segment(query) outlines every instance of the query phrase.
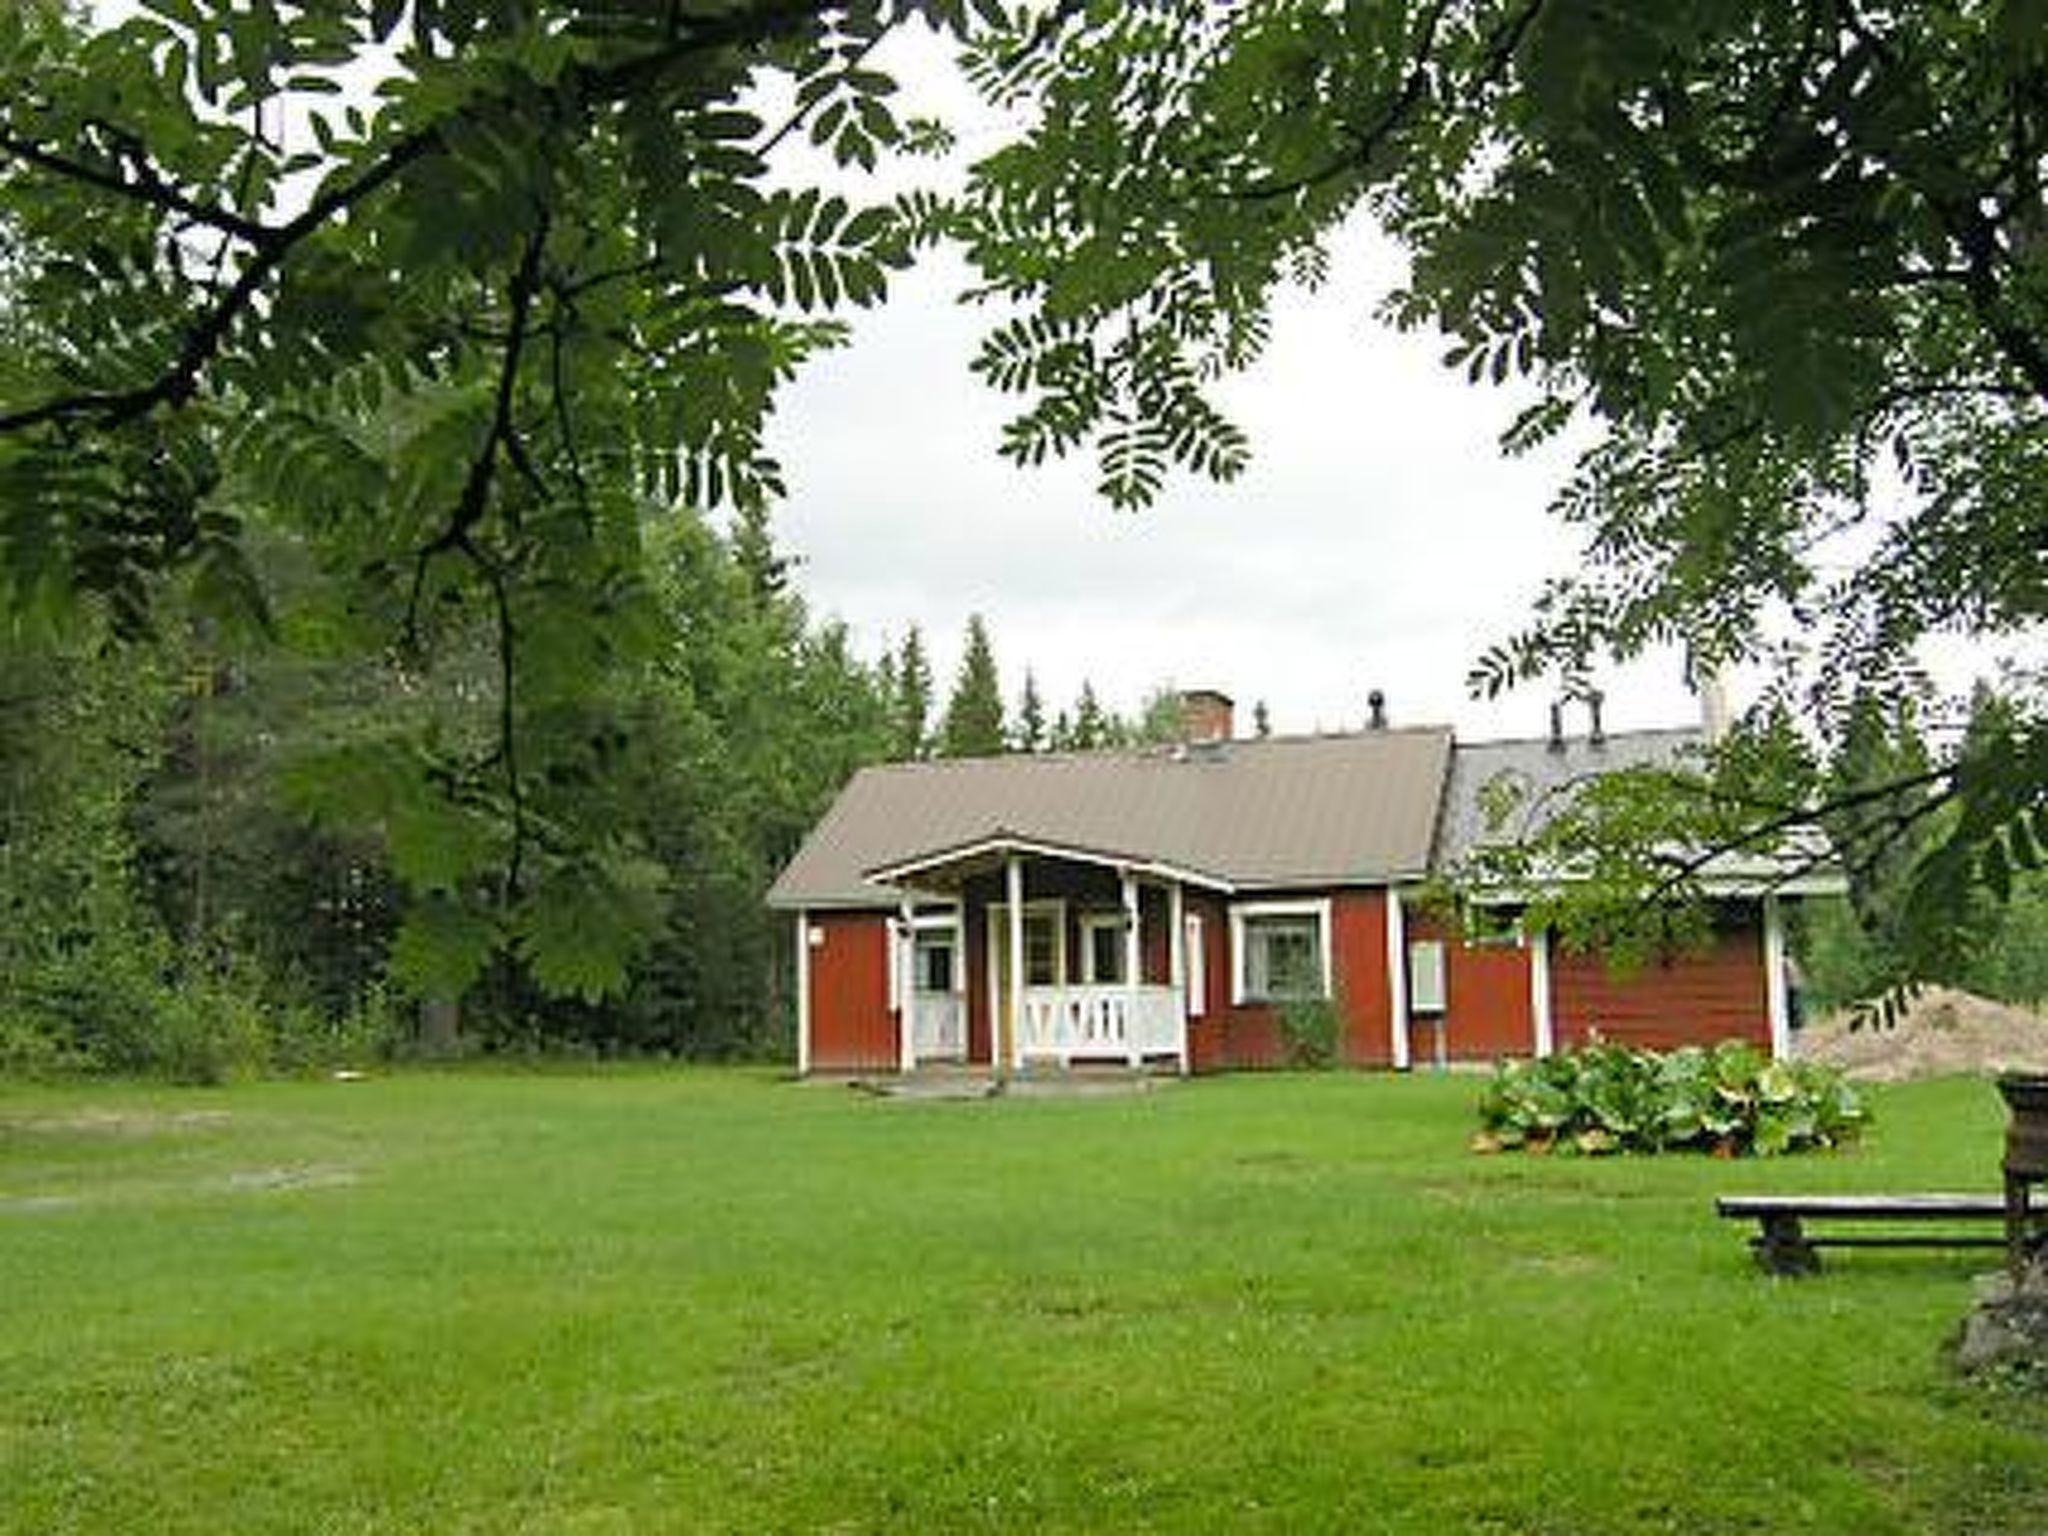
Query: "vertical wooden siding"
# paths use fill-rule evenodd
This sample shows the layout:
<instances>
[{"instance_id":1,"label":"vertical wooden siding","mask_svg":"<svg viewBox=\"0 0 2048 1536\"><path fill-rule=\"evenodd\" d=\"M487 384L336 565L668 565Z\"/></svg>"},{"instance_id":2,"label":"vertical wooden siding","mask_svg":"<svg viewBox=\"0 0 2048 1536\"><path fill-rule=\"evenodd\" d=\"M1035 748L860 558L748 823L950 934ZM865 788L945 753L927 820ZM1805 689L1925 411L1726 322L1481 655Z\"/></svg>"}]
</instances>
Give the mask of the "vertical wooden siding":
<instances>
[{"instance_id":1,"label":"vertical wooden siding","mask_svg":"<svg viewBox=\"0 0 2048 1536\"><path fill-rule=\"evenodd\" d=\"M1469 944L1461 940L1454 926L1426 917L1412 917L1408 926L1409 940L1437 939L1445 943L1445 1049L1449 1060L1482 1061L1504 1056L1527 1056L1534 1053L1534 1031L1529 950L1517 944ZM1436 1045L1432 1016L1413 1012L1410 1023L1412 1061L1421 1066L1432 1060Z\"/></svg>"},{"instance_id":2,"label":"vertical wooden siding","mask_svg":"<svg viewBox=\"0 0 2048 1536\"><path fill-rule=\"evenodd\" d=\"M1332 901L1332 982L1341 1017L1340 1060L1361 1065L1391 1065L1392 1000L1388 968L1387 899L1384 890L1338 892Z\"/></svg>"},{"instance_id":3,"label":"vertical wooden siding","mask_svg":"<svg viewBox=\"0 0 2048 1536\"><path fill-rule=\"evenodd\" d=\"M888 1008L888 918L884 913L814 913L810 924L824 933L824 943L809 949L811 972L811 1066L814 1071L858 1071L894 1069L899 1063L898 1021Z\"/></svg>"},{"instance_id":4,"label":"vertical wooden siding","mask_svg":"<svg viewBox=\"0 0 2048 1536\"><path fill-rule=\"evenodd\" d=\"M1342 1061L1362 1065L1385 1065L1391 1060L1390 1013L1386 963L1386 905L1383 891L1303 892L1299 894L1330 897L1332 989L1339 1016L1338 1052ZM1190 895L1186 910L1203 917L1207 978L1206 1013L1190 1023L1191 1063L1195 1071L1268 1068L1284 1065L1285 1053L1277 1009L1267 1004L1233 1004L1229 906L1211 897Z\"/></svg>"},{"instance_id":5,"label":"vertical wooden siding","mask_svg":"<svg viewBox=\"0 0 2048 1536\"><path fill-rule=\"evenodd\" d=\"M1595 1030L1605 1039L1645 1048L1664 1049L1742 1037L1768 1050L1770 1041L1760 913L1756 903L1747 902L1725 915L1710 947L1703 952L1683 953L1626 974L1611 973L1601 955L1554 951L1552 957L1553 1013L1557 1044L1561 1050L1584 1045Z\"/></svg>"}]
</instances>

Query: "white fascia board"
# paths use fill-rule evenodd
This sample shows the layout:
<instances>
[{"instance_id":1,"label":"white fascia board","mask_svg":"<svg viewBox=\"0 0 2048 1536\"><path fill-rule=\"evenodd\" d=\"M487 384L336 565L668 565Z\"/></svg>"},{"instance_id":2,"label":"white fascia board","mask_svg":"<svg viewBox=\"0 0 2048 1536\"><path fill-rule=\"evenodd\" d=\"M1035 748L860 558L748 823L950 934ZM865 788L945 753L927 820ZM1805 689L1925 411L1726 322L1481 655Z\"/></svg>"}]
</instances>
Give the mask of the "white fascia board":
<instances>
[{"instance_id":1,"label":"white fascia board","mask_svg":"<svg viewBox=\"0 0 2048 1536\"><path fill-rule=\"evenodd\" d=\"M1022 855L1095 866L1139 876L1194 885L1226 895L1234 892L1234 884L1220 877L1163 861L1010 836L989 837L978 842L918 856L899 863L866 871L863 877L878 884L895 884L946 866L996 855Z\"/></svg>"}]
</instances>

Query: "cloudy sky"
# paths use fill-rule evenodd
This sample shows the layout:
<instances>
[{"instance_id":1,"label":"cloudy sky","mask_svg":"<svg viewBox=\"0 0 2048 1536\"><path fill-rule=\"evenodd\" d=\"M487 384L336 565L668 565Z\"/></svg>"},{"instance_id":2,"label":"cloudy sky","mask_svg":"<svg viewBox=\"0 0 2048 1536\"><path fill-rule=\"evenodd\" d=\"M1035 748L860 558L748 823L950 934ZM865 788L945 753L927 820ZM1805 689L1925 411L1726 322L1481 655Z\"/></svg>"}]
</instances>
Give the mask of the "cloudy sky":
<instances>
[{"instance_id":1,"label":"cloudy sky","mask_svg":"<svg viewBox=\"0 0 2048 1536\"><path fill-rule=\"evenodd\" d=\"M904 280L885 306L858 317L852 347L814 363L784 399L774 440L792 487L778 531L802 563L799 580L816 610L845 619L868 655L920 624L947 683L969 614L985 616L1013 699L1028 665L1051 706L1070 703L1085 677L1108 703L1130 711L1156 686L1217 687L1235 696L1244 722L1263 698L1279 731L1356 726L1371 688L1384 689L1397 722L1453 722L1469 736L1540 732L1548 696L1533 688L1486 705L1467 698L1463 678L1480 650L1518 625L1544 577L1570 568L1574 546L1544 508L1570 461L1563 452L1505 461L1494 439L1519 402L1440 366L1441 339L1397 334L1373 316L1399 269L1397 255L1364 229L1338 251L1330 284L1282 304L1267 357L1222 396L1255 445L1251 471L1227 487L1180 478L1159 504L1141 514L1117 514L1093 493L1090 460L1019 470L997 457L1000 428L1017 399L997 396L967 371L988 316L956 302L969 274L956 260L934 260ZM1602 678L1615 725L1679 723L1696 716L1675 653ZM976 122L933 51L921 48L894 61L922 99L940 98L971 149L988 146L1000 128Z\"/></svg>"}]
</instances>

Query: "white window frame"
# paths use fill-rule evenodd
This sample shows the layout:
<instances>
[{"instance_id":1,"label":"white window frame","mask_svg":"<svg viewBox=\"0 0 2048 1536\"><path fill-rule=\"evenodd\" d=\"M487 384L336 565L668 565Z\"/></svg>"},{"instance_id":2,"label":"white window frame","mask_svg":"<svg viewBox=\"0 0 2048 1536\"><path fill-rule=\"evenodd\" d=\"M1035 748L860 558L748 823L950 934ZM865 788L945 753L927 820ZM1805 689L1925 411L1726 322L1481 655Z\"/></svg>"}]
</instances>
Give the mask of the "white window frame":
<instances>
[{"instance_id":1,"label":"white window frame","mask_svg":"<svg viewBox=\"0 0 2048 1536\"><path fill-rule=\"evenodd\" d=\"M1448 978L1447 973L1447 947L1441 939L1424 938L1408 941L1407 952L1409 1007L1411 1014L1444 1015L1447 1011Z\"/></svg>"},{"instance_id":2,"label":"white window frame","mask_svg":"<svg viewBox=\"0 0 2048 1536\"><path fill-rule=\"evenodd\" d=\"M1231 941L1232 997L1233 1005L1278 1003L1297 1000L1251 996L1247 987L1247 920L1271 917L1313 917L1317 919L1319 939L1318 950L1320 989L1314 996L1325 1000L1332 996L1332 901L1328 898L1235 903L1230 907Z\"/></svg>"},{"instance_id":3,"label":"white window frame","mask_svg":"<svg viewBox=\"0 0 2048 1536\"><path fill-rule=\"evenodd\" d=\"M949 924L943 927L920 923L913 940L913 980L916 991L929 995L958 995L962 990L961 948L956 931ZM932 951L944 949L949 955L948 971L952 984L943 994L936 993L926 985L926 958Z\"/></svg>"},{"instance_id":4,"label":"white window frame","mask_svg":"<svg viewBox=\"0 0 2048 1536\"><path fill-rule=\"evenodd\" d=\"M991 1019L998 1019L1003 1011L1000 984L1000 947L1007 932L1009 903L991 902L987 910L986 934L987 982ZM1066 985L1069 974L1067 948L1067 903L1063 898L1026 899L1022 906L1024 916L1050 915L1054 919L1055 947L1055 987ZM1029 990L1029 985L1023 981L1023 957L1015 957L1020 989Z\"/></svg>"},{"instance_id":5,"label":"white window frame","mask_svg":"<svg viewBox=\"0 0 2048 1536\"><path fill-rule=\"evenodd\" d=\"M1081 955L1080 980L1082 985L1128 985L1128 978L1101 978L1096 975L1094 932L1105 930L1112 932L1116 939L1117 970L1123 969L1125 937L1125 914L1121 910L1114 912L1084 912L1078 916L1078 925Z\"/></svg>"}]
</instances>

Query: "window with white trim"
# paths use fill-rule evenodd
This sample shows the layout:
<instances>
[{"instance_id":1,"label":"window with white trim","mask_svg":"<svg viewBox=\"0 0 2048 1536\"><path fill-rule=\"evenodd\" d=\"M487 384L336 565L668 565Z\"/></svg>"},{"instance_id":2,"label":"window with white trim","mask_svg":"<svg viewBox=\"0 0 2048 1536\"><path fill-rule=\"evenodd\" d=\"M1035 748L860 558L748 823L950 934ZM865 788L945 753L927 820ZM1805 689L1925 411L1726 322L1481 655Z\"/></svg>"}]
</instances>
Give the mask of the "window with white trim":
<instances>
[{"instance_id":1,"label":"window with white trim","mask_svg":"<svg viewBox=\"0 0 2048 1536\"><path fill-rule=\"evenodd\" d=\"M1120 913L1087 913L1080 918L1082 949L1083 982L1089 984L1119 984L1124 981L1125 935L1125 916Z\"/></svg>"},{"instance_id":2,"label":"window with white trim","mask_svg":"<svg viewBox=\"0 0 2048 1536\"><path fill-rule=\"evenodd\" d=\"M1236 1001L1287 1001L1328 997L1330 975L1328 909L1326 902L1251 904L1233 910Z\"/></svg>"},{"instance_id":3,"label":"window with white trim","mask_svg":"<svg viewBox=\"0 0 2048 1536\"><path fill-rule=\"evenodd\" d=\"M1408 946L1408 990L1410 1012L1424 1014L1442 1014L1446 1008L1445 945L1438 939L1413 940Z\"/></svg>"},{"instance_id":4,"label":"window with white trim","mask_svg":"<svg viewBox=\"0 0 2048 1536\"><path fill-rule=\"evenodd\" d=\"M952 993L955 989L955 956L953 936L949 933L939 934L919 934L916 943L915 985L921 991L932 993Z\"/></svg>"},{"instance_id":5,"label":"window with white trim","mask_svg":"<svg viewBox=\"0 0 2048 1536\"><path fill-rule=\"evenodd\" d=\"M1055 913L1038 913L1027 911L1023 919L1024 967L1025 985L1033 987L1051 986L1060 984L1059 967L1059 916Z\"/></svg>"}]
</instances>

